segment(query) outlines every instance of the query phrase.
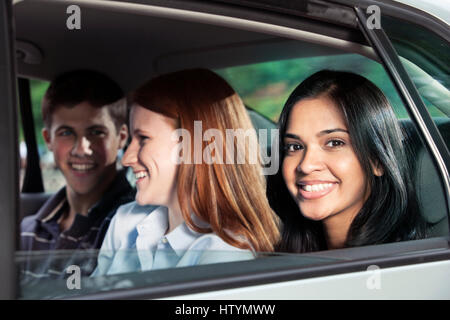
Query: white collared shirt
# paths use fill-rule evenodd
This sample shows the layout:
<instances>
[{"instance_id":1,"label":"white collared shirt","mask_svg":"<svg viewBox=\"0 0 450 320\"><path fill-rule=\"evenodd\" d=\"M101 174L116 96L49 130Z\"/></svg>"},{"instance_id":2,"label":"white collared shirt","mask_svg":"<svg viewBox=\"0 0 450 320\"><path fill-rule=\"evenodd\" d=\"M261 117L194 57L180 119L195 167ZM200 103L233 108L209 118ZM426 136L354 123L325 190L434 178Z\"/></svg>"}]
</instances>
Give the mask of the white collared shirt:
<instances>
[{"instance_id":1,"label":"white collared shirt","mask_svg":"<svg viewBox=\"0 0 450 320\"><path fill-rule=\"evenodd\" d=\"M118 208L117 212L113 218L104 239L98 258L98 265L92 276L152 270L165 268L189 266L203 264L254 259L254 254L249 250L244 250L231 246L214 233L202 234L191 230L184 222L165 236L168 225L168 208L161 206L140 206L134 201Z\"/></svg>"}]
</instances>

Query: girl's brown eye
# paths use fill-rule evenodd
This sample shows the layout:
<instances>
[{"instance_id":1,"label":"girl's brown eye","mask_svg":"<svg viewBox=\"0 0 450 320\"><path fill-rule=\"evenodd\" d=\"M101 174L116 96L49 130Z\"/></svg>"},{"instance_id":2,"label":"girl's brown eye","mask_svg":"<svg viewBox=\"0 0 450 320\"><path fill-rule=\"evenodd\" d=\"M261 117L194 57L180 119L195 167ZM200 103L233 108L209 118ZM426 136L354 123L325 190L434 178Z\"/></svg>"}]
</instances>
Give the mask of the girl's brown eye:
<instances>
[{"instance_id":1,"label":"girl's brown eye","mask_svg":"<svg viewBox=\"0 0 450 320\"><path fill-rule=\"evenodd\" d=\"M139 135L139 139L142 141L148 139L148 137L143 135Z\"/></svg>"},{"instance_id":2,"label":"girl's brown eye","mask_svg":"<svg viewBox=\"0 0 450 320\"><path fill-rule=\"evenodd\" d=\"M344 142L340 140L331 140L327 142L326 146L331 147L339 147L345 145L345 142Z\"/></svg>"},{"instance_id":3,"label":"girl's brown eye","mask_svg":"<svg viewBox=\"0 0 450 320\"><path fill-rule=\"evenodd\" d=\"M149 138L149 137L143 135L139 135L137 136L138 138L139 144L142 144L146 142Z\"/></svg>"},{"instance_id":4,"label":"girl's brown eye","mask_svg":"<svg viewBox=\"0 0 450 320\"><path fill-rule=\"evenodd\" d=\"M287 152L293 152L298 151L304 148L303 147L303 146L299 144L297 144L289 143L285 145L284 150Z\"/></svg>"}]
</instances>

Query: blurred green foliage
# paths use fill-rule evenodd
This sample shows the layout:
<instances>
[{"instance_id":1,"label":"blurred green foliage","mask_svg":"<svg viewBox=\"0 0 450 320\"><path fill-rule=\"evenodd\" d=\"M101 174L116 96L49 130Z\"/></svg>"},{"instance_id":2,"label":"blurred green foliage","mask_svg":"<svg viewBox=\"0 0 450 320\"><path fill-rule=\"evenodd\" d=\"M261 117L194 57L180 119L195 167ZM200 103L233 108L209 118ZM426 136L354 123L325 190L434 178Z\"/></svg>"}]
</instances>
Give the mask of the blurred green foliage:
<instances>
[{"instance_id":1,"label":"blurred green foliage","mask_svg":"<svg viewBox=\"0 0 450 320\"><path fill-rule=\"evenodd\" d=\"M226 79L239 94L247 106L259 112L270 119L276 122L289 95L299 83L312 74L323 69L327 69L354 72L364 76L376 84L386 95L390 101L398 118L409 118L408 114L395 88L383 67L378 63L365 57L354 54L343 54L345 55L310 57L294 59L248 65L217 70L215 71ZM442 116L443 114L427 101L425 101L432 116Z\"/></svg>"},{"instance_id":2,"label":"blurred green foliage","mask_svg":"<svg viewBox=\"0 0 450 320\"><path fill-rule=\"evenodd\" d=\"M42 99L50 83L46 81L41 81L32 79L30 82L31 94L32 106L32 110L34 119L36 134L38 145L42 147L45 143L42 136L41 132L43 127L43 120L41 114L41 105Z\"/></svg>"}]
</instances>

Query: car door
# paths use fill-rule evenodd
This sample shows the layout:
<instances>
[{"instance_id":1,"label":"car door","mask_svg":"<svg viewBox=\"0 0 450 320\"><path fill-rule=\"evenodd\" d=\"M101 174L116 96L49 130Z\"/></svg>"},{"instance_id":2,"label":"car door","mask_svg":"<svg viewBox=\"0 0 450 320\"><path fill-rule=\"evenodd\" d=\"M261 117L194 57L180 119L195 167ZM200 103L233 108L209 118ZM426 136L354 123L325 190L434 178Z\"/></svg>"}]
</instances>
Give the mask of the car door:
<instances>
[{"instance_id":1,"label":"car door","mask_svg":"<svg viewBox=\"0 0 450 320\"><path fill-rule=\"evenodd\" d=\"M396 243L320 252L311 254L263 256L253 261L134 273L94 279L83 279L81 290L68 290L65 281L45 282L27 288L27 297L36 298L60 297L65 298L119 299L130 298L217 298L248 299L352 298L449 297L448 276L450 254L447 230L443 237L400 243ZM330 37L337 35L329 30L325 31L315 27L316 21L329 19L337 31L339 24L339 14L343 14L344 23L355 24L353 29L363 31L368 43L375 49L374 60L379 59L386 70L385 76L392 81L418 130L423 142L437 167L436 179L443 185L441 214L448 217L448 153L443 140L392 47L381 29L371 30L368 26L367 7L375 2L342 0L339 8L327 2L328 7L317 1L303 1L280 4L276 1L230 1L216 1L226 3L233 9L226 14L217 10L204 15L204 19L216 26L222 24L238 30L242 28L276 36L288 35L294 38L304 30L291 22L304 14L308 4L316 8L309 13L316 14L315 19L307 20L312 27L306 31L318 31L312 36L306 32L299 35L317 42L325 32ZM170 55L162 56L157 66L171 68L177 62L182 64L192 56L206 60L207 55L195 55L201 50L184 51L182 60L176 50ZM158 6L157 1L147 1L154 4L155 8L139 8L139 15L148 9L150 16L169 17L176 20L179 12ZM401 16L405 19L414 19L404 13L405 8L377 2L382 13L396 17ZM174 2L175 9L186 10L178 17L188 17L197 23L196 10ZM281 25L279 14L289 13L291 28ZM235 13L240 10L250 13L248 18ZM8 230L9 239L13 239L15 234ZM103 2L113 7L117 2ZM4 150L14 150L14 146L10 145ZM255 23L259 19L267 25ZM10 213L16 212L16 207L12 207ZM227 20L227 15L237 20ZM359 30L355 25L359 20ZM121 12L118 5L115 10Z\"/></svg>"}]
</instances>

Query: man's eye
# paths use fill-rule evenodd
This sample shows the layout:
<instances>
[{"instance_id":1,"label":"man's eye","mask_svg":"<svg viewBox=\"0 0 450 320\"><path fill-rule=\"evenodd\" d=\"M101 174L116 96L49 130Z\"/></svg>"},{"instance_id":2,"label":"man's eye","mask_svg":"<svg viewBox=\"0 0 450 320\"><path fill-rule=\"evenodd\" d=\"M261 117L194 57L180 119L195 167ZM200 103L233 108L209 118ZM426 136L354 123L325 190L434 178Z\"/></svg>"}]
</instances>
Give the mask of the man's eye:
<instances>
[{"instance_id":1,"label":"man's eye","mask_svg":"<svg viewBox=\"0 0 450 320\"><path fill-rule=\"evenodd\" d=\"M90 134L94 136L104 136L106 133L104 131L95 129L93 130L91 130Z\"/></svg>"},{"instance_id":2,"label":"man's eye","mask_svg":"<svg viewBox=\"0 0 450 320\"><path fill-rule=\"evenodd\" d=\"M333 147L331 148L338 147L345 145L345 142L344 142L340 140L334 140L336 139L332 140L331 140L327 142L326 146L329 147Z\"/></svg>"},{"instance_id":3,"label":"man's eye","mask_svg":"<svg viewBox=\"0 0 450 320\"><path fill-rule=\"evenodd\" d=\"M69 130L62 130L64 131L60 131L56 134L59 136L68 136L72 135L72 132Z\"/></svg>"},{"instance_id":4,"label":"man's eye","mask_svg":"<svg viewBox=\"0 0 450 320\"><path fill-rule=\"evenodd\" d=\"M285 149L286 152L293 152L298 151L303 149L303 146L299 144L295 144L289 143L287 144L286 144L284 149Z\"/></svg>"}]
</instances>

